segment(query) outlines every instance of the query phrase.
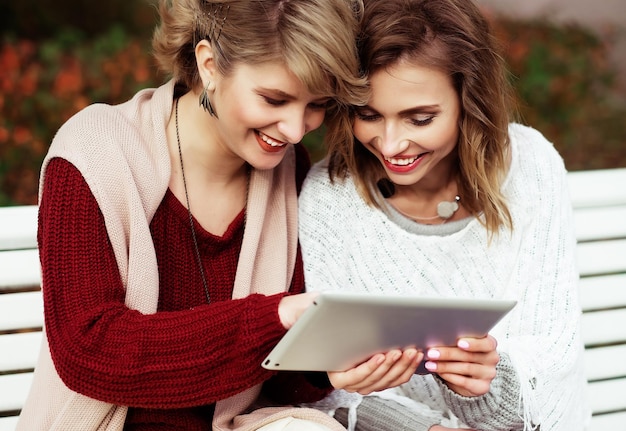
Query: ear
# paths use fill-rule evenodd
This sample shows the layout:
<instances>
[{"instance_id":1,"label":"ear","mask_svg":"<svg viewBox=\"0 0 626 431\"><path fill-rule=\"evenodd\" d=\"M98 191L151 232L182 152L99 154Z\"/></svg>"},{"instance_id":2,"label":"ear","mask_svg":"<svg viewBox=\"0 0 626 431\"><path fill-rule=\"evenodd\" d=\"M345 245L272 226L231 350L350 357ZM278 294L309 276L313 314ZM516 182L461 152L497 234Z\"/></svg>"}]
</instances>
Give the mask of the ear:
<instances>
[{"instance_id":1,"label":"ear","mask_svg":"<svg viewBox=\"0 0 626 431\"><path fill-rule=\"evenodd\" d=\"M209 84L209 90L215 90L215 84L218 74L214 58L213 49L209 41L203 38L195 47L195 53L197 65L200 77L202 81L202 87L205 88Z\"/></svg>"}]
</instances>

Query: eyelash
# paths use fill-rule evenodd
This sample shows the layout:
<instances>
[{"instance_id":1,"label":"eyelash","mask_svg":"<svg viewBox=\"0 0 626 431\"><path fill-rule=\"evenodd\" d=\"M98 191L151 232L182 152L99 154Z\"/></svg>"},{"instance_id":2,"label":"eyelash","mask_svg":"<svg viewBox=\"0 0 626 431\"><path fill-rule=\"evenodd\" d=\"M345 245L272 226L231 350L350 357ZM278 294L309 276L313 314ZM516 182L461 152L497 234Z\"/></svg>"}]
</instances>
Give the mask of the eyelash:
<instances>
[{"instance_id":1,"label":"eyelash","mask_svg":"<svg viewBox=\"0 0 626 431\"><path fill-rule=\"evenodd\" d=\"M416 119L411 119L411 123L417 126L425 126L429 124L434 120L435 116L431 116L427 118L422 120Z\"/></svg>"},{"instance_id":2,"label":"eyelash","mask_svg":"<svg viewBox=\"0 0 626 431\"><path fill-rule=\"evenodd\" d=\"M267 104L274 106L281 106L285 104L285 101L283 100L278 100L263 96L264 99Z\"/></svg>"},{"instance_id":3,"label":"eyelash","mask_svg":"<svg viewBox=\"0 0 626 431\"><path fill-rule=\"evenodd\" d=\"M357 111L356 116L359 120L369 122L376 121L381 118L379 114L364 114ZM423 120L410 118L411 125L419 126L425 126L431 124L434 119L436 115L433 115Z\"/></svg>"},{"instance_id":4,"label":"eyelash","mask_svg":"<svg viewBox=\"0 0 626 431\"><path fill-rule=\"evenodd\" d=\"M283 106L286 102L287 101L273 99L269 97L265 96L263 96L263 98L267 104L268 104L272 106ZM325 101L327 102L319 103L310 103L309 105L312 109L317 110L325 110L328 108L330 101Z\"/></svg>"},{"instance_id":5,"label":"eyelash","mask_svg":"<svg viewBox=\"0 0 626 431\"><path fill-rule=\"evenodd\" d=\"M357 111L356 114L355 112L357 118L362 121L369 121L367 122L375 121L381 117L377 114L365 114Z\"/></svg>"},{"instance_id":6,"label":"eyelash","mask_svg":"<svg viewBox=\"0 0 626 431\"><path fill-rule=\"evenodd\" d=\"M329 107L330 101L324 101L326 102L318 103L310 103L309 105L312 109L319 110L325 110Z\"/></svg>"}]
</instances>

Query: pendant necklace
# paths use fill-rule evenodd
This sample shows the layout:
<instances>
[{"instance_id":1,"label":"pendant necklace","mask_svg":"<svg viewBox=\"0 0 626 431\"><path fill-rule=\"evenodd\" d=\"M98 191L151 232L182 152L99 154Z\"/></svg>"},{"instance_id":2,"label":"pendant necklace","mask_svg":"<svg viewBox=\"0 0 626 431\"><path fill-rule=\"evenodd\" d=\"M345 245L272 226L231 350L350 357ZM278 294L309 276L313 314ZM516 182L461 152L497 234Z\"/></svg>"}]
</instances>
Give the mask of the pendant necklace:
<instances>
[{"instance_id":1,"label":"pendant necklace","mask_svg":"<svg viewBox=\"0 0 626 431\"><path fill-rule=\"evenodd\" d=\"M438 203L437 208L437 215L429 217L420 217L408 214L400 210L394 206L394 209L404 216L417 222L428 221L439 219L443 220L441 224L445 223L449 219L454 215L459 208L460 197L456 195L453 201L442 201Z\"/></svg>"}]
</instances>

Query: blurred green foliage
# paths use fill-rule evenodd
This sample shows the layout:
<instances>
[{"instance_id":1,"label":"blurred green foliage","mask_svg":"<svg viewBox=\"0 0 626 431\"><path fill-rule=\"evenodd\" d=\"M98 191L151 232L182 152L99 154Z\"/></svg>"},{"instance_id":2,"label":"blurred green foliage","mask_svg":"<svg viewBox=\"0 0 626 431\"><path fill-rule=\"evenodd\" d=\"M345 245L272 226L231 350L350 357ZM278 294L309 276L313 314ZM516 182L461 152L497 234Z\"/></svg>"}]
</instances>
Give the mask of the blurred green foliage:
<instances>
[{"instance_id":1,"label":"blurred green foliage","mask_svg":"<svg viewBox=\"0 0 626 431\"><path fill-rule=\"evenodd\" d=\"M156 17L154 0L110 0L106 2L31 0L0 2L0 22L3 32L0 42L0 205L36 203L39 167L50 141L61 124L77 111L93 102L118 103L127 100L139 89L158 85L166 79L158 73L150 52L149 39ZM557 146L570 170L626 166L626 136L624 100L615 96L614 85L616 73L609 63L607 46L595 35L580 27L554 25L544 21L518 21L496 17L493 22L512 73L513 84L517 90L522 120L543 132ZM323 157L323 130L311 133L304 139L314 161Z\"/></svg>"},{"instance_id":2,"label":"blurred green foliage","mask_svg":"<svg viewBox=\"0 0 626 431\"><path fill-rule=\"evenodd\" d=\"M609 47L593 33L583 27L575 25L555 25L543 20L529 21L517 21L509 19L500 19L493 22L505 50L505 57L513 76L513 85L517 90L519 110L524 122L542 131L557 146L569 170L626 167L626 100L616 92L617 70L610 63Z\"/></svg>"}]
</instances>

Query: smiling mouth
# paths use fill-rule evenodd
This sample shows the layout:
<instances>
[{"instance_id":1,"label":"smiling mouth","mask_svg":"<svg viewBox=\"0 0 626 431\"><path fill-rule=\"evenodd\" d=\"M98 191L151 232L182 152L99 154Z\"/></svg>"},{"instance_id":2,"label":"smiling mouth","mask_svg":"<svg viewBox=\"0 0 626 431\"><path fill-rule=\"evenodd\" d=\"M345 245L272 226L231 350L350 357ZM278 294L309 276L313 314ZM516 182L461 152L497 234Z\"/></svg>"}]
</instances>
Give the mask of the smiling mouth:
<instances>
[{"instance_id":1,"label":"smiling mouth","mask_svg":"<svg viewBox=\"0 0 626 431\"><path fill-rule=\"evenodd\" d=\"M266 135L259 131L256 131L261 140L266 144L272 147L276 148L280 148L284 147L288 145L288 143L279 141L272 138L267 135Z\"/></svg>"},{"instance_id":2,"label":"smiling mouth","mask_svg":"<svg viewBox=\"0 0 626 431\"><path fill-rule=\"evenodd\" d=\"M386 162L396 166L407 166L413 163L418 159L424 155L427 153L425 153L413 157L407 158L395 158L383 157Z\"/></svg>"}]
</instances>

